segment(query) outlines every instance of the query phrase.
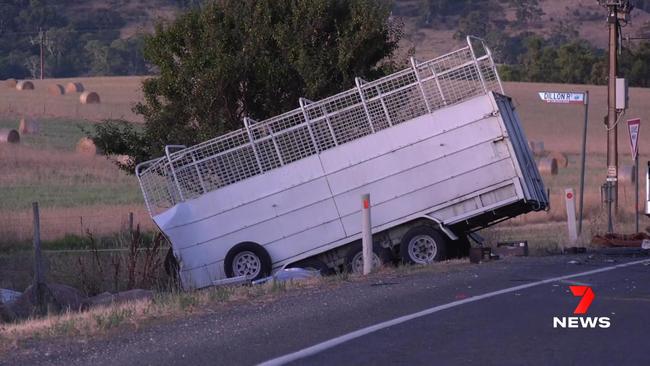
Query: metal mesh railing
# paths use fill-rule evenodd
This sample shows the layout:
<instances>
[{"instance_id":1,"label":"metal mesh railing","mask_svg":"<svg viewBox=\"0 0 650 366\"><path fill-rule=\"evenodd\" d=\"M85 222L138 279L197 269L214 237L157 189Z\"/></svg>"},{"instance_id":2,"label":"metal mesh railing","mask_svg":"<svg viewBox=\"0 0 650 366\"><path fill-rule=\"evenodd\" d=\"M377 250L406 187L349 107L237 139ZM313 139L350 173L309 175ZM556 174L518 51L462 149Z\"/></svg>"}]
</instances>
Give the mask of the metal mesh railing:
<instances>
[{"instance_id":1,"label":"metal mesh railing","mask_svg":"<svg viewBox=\"0 0 650 366\"><path fill-rule=\"evenodd\" d=\"M316 102L301 98L300 108L263 121L244 120L244 128L188 148L176 146L179 150L172 152L168 149L165 157L140 164L136 170L148 210L153 217L178 203L279 167L445 107L491 91L504 92L489 50L479 38L467 37L467 47L422 63L411 58L411 67L371 82L367 82L357 78L355 88Z\"/></svg>"}]
</instances>

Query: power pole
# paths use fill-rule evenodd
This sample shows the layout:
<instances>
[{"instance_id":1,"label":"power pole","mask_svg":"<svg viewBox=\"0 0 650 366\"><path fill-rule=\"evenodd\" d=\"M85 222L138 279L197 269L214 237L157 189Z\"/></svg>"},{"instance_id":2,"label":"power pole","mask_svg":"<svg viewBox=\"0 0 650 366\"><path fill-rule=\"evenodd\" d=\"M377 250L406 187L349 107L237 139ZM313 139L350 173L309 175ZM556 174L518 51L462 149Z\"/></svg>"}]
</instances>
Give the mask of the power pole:
<instances>
[{"instance_id":1,"label":"power pole","mask_svg":"<svg viewBox=\"0 0 650 366\"><path fill-rule=\"evenodd\" d=\"M607 20L609 27L609 63L608 86L608 103L607 128L607 180L605 184L606 190L606 197L608 208L608 233L614 232L612 213L612 204L617 211L618 207L618 136L617 125L619 113L616 104L617 92L616 88L618 72L619 33L621 20L627 21L633 7L628 0L598 0L599 4L608 10L608 15Z\"/></svg>"},{"instance_id":2,"label":"power pole","mask_svg":"<svg viewBox=\"0 0 650 366\"><path fill-rule=\"evenodd\" d=\"M41 28L39 28L39 34L40 54L40 79L43 80L44 78L44 51L45 35Z\"/></svg>"}]
</instances>

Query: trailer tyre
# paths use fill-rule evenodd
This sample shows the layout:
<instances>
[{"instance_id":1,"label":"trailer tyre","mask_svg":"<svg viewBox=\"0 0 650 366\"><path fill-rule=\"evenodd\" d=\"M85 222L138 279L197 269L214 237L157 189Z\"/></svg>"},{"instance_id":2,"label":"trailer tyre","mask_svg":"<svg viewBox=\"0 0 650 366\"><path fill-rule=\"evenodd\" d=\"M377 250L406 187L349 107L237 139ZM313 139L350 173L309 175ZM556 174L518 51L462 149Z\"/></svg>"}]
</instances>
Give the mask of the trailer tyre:
<instances>
[{"instance_id":1,"label":"trailer tyre","mask_svg":"<svg viewBox=\"0 0 650 366\"><path fill-rule=\"evenodd\" d=\"M404 263L411 264L429 264L435 261L440 261L446 259L447 240L435 229L429 226L418 226L409 230L403 237L400 244L400 255Z\"/></svg>"},{"instance_id":2,"label":"trailer tyre","mask_svg":"<svg viewBox=\"0 0 650 366\"><path fill-rule=\"evenodd\" d=\"M363 273L363 250L361 241L351 244L347 253L345 262L346 268L350 273L358 274ZM373 252L372 269L375 269L386 263L390 262L390 252L377 243L373 243Z\"/></svg>"},{"instance_id":3,"label":"trailer tyre","mask_svg":"<svg viewBox=\"0 0 650 366\"><path fill-rule=\"evenodd\" d=\"M224 263L224 270L228 278L234 277L245 276L251 280L255 280L269 276L272 268L272 264L270 256L266 250L261 245L251 242L246 242L235 245L227 254Z\"/></svg>"}]
</instances>

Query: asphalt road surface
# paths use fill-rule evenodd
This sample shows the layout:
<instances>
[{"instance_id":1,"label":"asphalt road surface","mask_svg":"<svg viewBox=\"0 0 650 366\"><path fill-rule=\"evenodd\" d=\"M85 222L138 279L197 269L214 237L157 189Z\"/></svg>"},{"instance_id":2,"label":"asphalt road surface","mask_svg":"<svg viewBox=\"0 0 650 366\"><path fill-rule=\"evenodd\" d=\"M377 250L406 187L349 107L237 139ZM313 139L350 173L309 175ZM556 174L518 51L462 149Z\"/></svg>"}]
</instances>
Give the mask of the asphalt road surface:
<instances>
[{"instance_id":1,"label":"asphalt road surface","mask_svg":"<svg viewBox=\"0 0 650 366\"><path fill-rule=\"evenodd\" d=\"M266 363L270 365L548 365L650 365L650 256L581 255L534 258L513 258L480 265L465 264L423 272L372 276L367 279L345 283L335 288L312 289L287 293L271 303L242 304L213 313L148 327L134 332L124 332L99 340L62 340L54 342L37 342L4 360L0 364L81 365L244 365ZM609 317L610 328L553 328L553 317ZM569 289L571 285L590 286L596 296L585 315L573 315L580 298L573 295Z\"/></svg>"}]
</instances>

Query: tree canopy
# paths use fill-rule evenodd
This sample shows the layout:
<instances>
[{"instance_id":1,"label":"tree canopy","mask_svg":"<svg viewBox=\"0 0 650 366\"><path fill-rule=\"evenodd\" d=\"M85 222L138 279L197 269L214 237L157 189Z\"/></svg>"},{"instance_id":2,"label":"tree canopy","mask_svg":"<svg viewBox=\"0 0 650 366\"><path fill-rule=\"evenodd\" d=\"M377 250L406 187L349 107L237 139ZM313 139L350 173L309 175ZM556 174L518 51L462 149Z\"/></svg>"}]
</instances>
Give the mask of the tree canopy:
<instances>
[{"instance_id":1,"label":"tree canopy","mask_svg":"<svg viewBox=\"0 0 650 366\"><path fill-rule=\"evenodd\" d=\"M391 3L381 0L316 0L312 1L290 0L221 0L194 7L169 24L159 24L153 34L144 38L144 57L159 69L159 75L143 81L144 101L134 108L146 122L141 132L123 123L108 121L99 126L93 138L100 148L110 154L128 154L139 162L160 154L166 144L194 144L241 127L243 118L264 119L298 107L298 98L320 99L353 86L355 75L370 80L382 75L394 67L394 55L402 34L402 25L390 17ZM134 166L121 166L129 171Z\"/></svg>"}]
</instances>

